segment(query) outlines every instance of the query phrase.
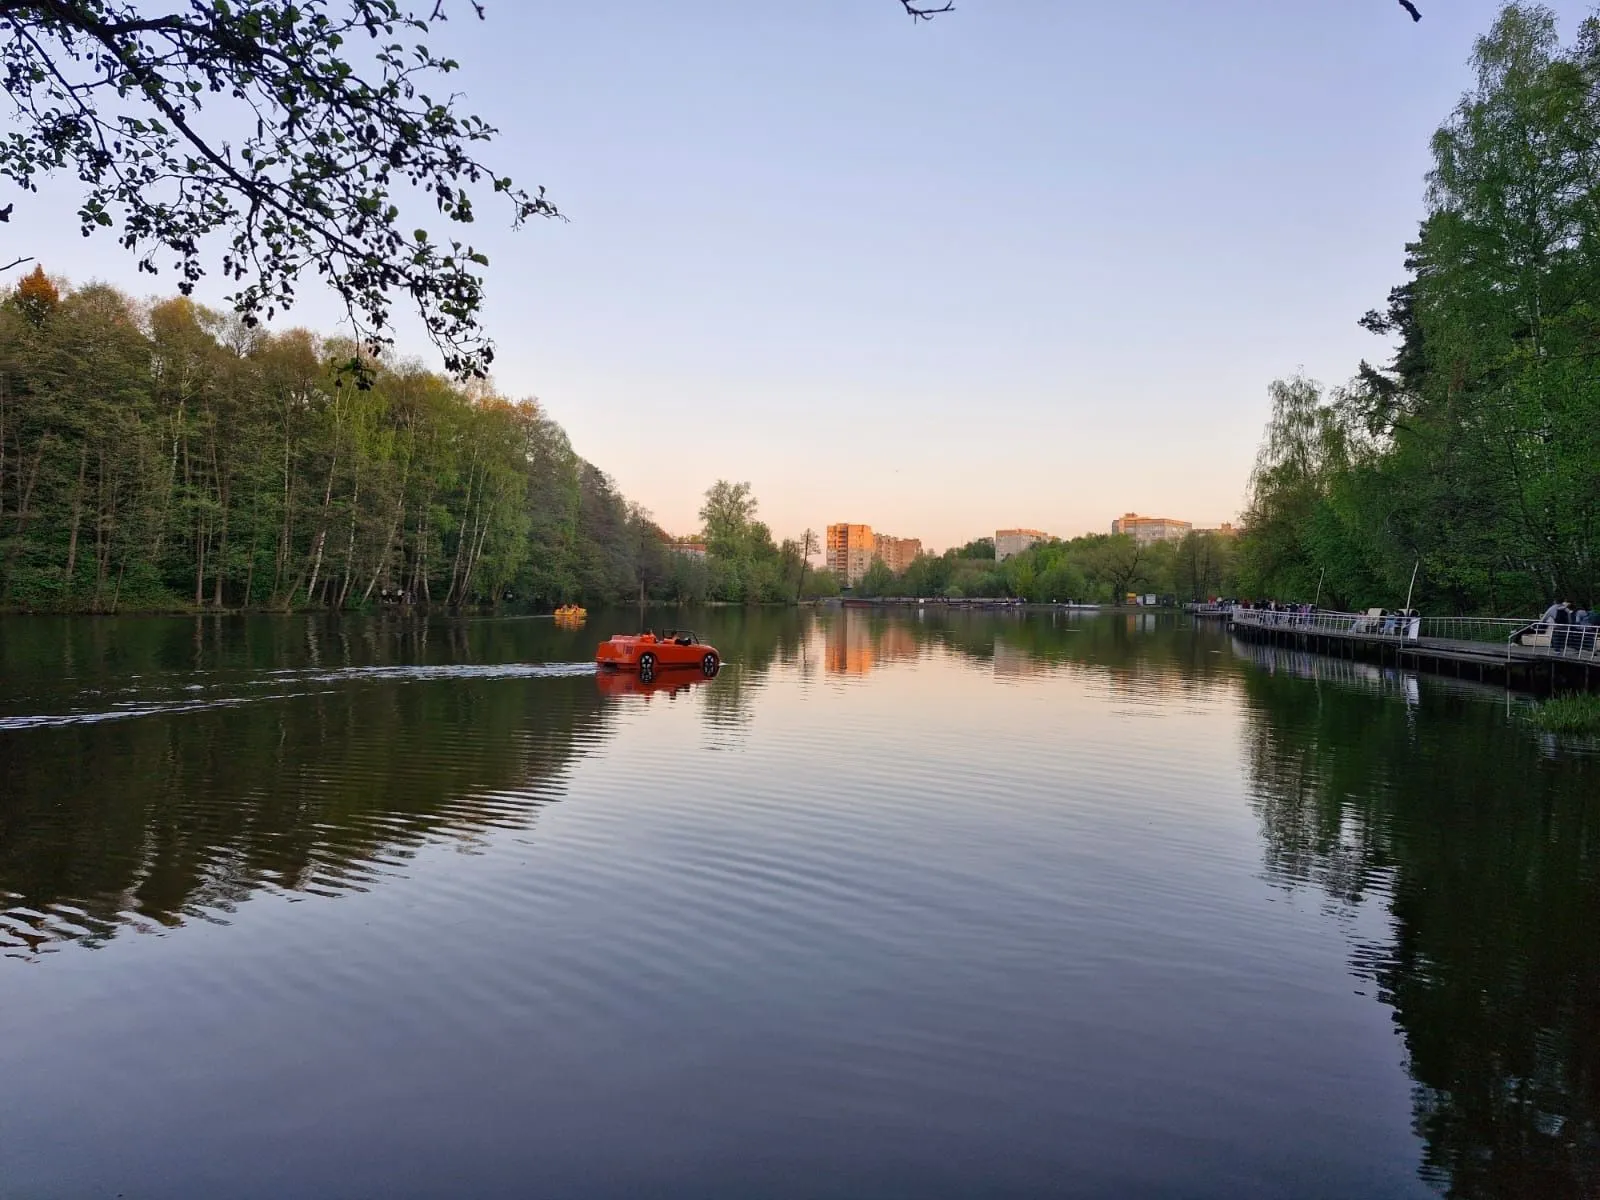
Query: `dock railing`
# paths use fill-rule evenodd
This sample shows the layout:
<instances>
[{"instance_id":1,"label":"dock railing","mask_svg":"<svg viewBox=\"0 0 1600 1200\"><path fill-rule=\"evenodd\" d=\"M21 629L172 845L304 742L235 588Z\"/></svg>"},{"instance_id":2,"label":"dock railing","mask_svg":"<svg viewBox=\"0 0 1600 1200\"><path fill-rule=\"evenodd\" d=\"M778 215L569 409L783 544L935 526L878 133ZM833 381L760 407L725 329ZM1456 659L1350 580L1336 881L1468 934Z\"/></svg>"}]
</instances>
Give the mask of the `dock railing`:
<instances>
[{"instance_id":1,"label":"dock railing","mask_svg":"<svg viewBox=\"0 0 1600 1200\"><path fill-rule=\"evenodd\" d=\"M1281 629L1299 632L1361 637L1376 640L1400 643L1414 643L1419 639L1422 617L1403 616L1374 609L1364 613L1354 613L1325 610L1264 610L1239 606L1235 608L1231 619L1235 625L1268 629Z\"/></svg>"},{"instance_id":2,"label":"dock railing","mask_svg":"<svg viewBox=\"0 0 1600 1200\"><path fill-rule=\"evenodd\" d=\"M1421 637L1428 639L1503 645L1530 625L1530 619L1451 617L1424 616Z\"/></svg>"},{"instance_id":3,"label":"dock railing","mask_svg":"<svg viewBox=\"0 0 1600 1200\"><path fill-rule=\"evenodd\" d=\"M1256 609L1239 606L1232 609L1231 620L1237 626L1359 637L1368 640L1401 644L1440 643L1474 644L1484 647L1503 647L1507 658L1518 656L1600 663L1600 626L1549 623L1536 619L1402 616L1374 609L1363 613Z\"/></svg>"},{"instance_id":4,"label":"dock railing","mask_svg":"<svg viewBox=\"0 0 1600 1200\"><path fill-rule=\"evenodd\" d=\"M1508 634L1506 642L1508 658L1513 646L1532 651L1538 656L1600 664L1600 626L1586 624L1556 623L1535 620L1519 623L1517 628Z\"/></svg>"}]
</instances>

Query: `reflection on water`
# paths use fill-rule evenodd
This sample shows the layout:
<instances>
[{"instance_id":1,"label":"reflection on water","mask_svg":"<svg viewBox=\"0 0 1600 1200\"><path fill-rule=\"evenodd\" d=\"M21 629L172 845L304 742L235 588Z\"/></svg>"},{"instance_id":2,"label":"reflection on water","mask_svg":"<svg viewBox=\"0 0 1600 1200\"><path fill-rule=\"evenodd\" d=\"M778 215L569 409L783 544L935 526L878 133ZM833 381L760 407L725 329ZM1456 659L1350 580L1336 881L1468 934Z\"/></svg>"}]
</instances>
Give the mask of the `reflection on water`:
<instances>
[{"instance_id":1,"label":"reflection on water","mask_svg":"<svg viewBox=\"0 0 1600 1200\"><path fill-rule=\"evenodd\" d=\"M530 1177L559 1194L1003 1194L1591 1196L1600 1191L1600 884L1597 759L1530 734L1494 690L1230 640L1221 630L1158 614L893 614L837 609L697 614L726 664L715 679L594 674L592 644L640 616L596 614L578 631L539 621L158 620L0 621L0 984L14 1019L49 1037L0 1041L0 1072L23 1085L0 1103L0 1172L33 1193L294 1194L524 1194ZM231 1131L267 1127L294 1138L295 1156L248 1150ZM453 1140L416 1137L446 1106L464 1122ZM148 1089L162 1097L166 1126L129 1116ZM97 1147L70 1153L57 1131L71 1126Z\"/></svg>"},{"instance_id":2,"label":"reflection on water","mask_svg":"<svg viewBox=\"0 0 1600 1200\"><path fill-rule=\"evenodd\" d=\"M1404 1033L1427 1178L1454 1196L1592 1197L1600 1185L1600 957L1594 937L1600 918L1600 816L1594 775L1580 757L1552 758L1496 704L1471 701L1440 687L1428 720L1413 720L1402 705L1377 703L1357 690L1308 688L1301 679L1255 671L1242 677L1251 715L1248 738L1252 790L1272 875L1287 886L1313 885L1342 906L1380 898L1393 922L1384 939L1352 947L1352 972L1373 982Z\"/></svg>"},{"instance_id":3,"label":"reflection on water","mask_svg":"<svg viewBox=\"0 0 1600 1200\"><path fill-rule=\"evenodd\" d=\"M379 676L352 674L341 687L273 689L270 702L241 707L236 697L117 710L145 716L108 725L71 723L11 734L0 754L0 885L20 902L0 916L0 950L36 952L59 940L102 941L124 924L143 929L177 925L188 916L217 919L258 889L326 894L371 886L380 876L402 868L415 846L432 836L467 840L487 829L526 826L561 790L561 774L572 754L606 736L606 711L592 679L561 672L447 671ZM447 679L470 687L426 686Z\"/></svg>"},{"instance_id":4,"label":"reflection on water","mask_svg":"<svg viewBox=\"0 0 1600 1200\"><path fill-rule=\"evenodd\" d=\"M1267 674L1288 674L1303 680L1336 684L1344 687L1398 695L1408 704L1415 705L1420 701L1421 682L1417 672L1396 667L1379 665L1360 660L1342 658L1269 644L1250 642L1235 638L1231 640L1231 651L1237 656L1248 660ZM1481 689L1487 695L1490 689Z\"/></svg>"}]
</instances>

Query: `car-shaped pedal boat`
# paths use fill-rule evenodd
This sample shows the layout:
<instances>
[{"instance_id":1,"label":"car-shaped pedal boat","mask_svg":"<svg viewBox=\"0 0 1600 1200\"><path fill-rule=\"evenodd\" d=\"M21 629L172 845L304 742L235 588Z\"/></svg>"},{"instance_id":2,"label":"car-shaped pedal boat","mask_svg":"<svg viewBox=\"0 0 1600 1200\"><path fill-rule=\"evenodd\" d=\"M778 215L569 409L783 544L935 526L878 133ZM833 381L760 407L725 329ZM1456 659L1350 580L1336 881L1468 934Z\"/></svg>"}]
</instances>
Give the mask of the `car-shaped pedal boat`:
<instances>
[{"instance_id":1,"label":"car-shaped pedal boat","mask_svg":"<svg viewBox=\"0 0 1600 1200\"><path fill-rule=\"evenodd\" d=\"M648 631L638 634L616 634L597 648L596 663L603 669L636 671L644 682L653 679L659 670L694 668L707 677L717 674L721 657L715 647L701 641L691 630L672 630L663 632Z\"/></svg>"}]
</instances>

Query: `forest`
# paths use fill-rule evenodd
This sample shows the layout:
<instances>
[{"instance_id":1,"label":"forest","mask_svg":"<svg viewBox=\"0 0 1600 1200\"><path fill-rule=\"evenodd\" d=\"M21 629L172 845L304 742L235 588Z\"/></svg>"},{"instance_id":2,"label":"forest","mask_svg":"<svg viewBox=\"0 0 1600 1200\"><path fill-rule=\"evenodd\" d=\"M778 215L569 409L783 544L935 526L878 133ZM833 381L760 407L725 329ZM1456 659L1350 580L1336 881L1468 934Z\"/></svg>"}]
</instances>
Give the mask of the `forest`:
<instances>
[{"instance_id":1,"label":"forest","mask_svg":"<svg viewBox=\"0 0 1600 1200\"><path fill-rule=\"evenodd\" d=\"M141 304L102 284L64 290L37 268L0 301L0 606L11 610L102 612L186 609L361 609L397 602L444 608L589 602L793 599L805 585L797 546L773 543L746 485L719 483L707 492L707 514L719 522L710 559L674 552L670 538L601 471L575 454L564 432L531 400L511 401L480 380L460 384L412 363L385 358L352 375L353 344L297 330L270 333L182 298Z\"/></svg>"},{"instance_id":2,"label":"forest","mask_svg":"<svg viewBox=\"0 0 1600 1200\"><path fill-rule=\"evenodd\" d=\"M1272 384L1273 411L1258 457L1239 555L1239 587L1247 594L1304 602L1320 590L1325 607L1400 606L1415 572L1417 607L1436 613L1534 615L1556 598L1586 605L1597 599L1597 518L1600 514L1600 77L1600 18L1583 21L1572 44L1563 47L1553 13L1540 5L1510 4L1474 48L1475 83L1433 138L1426 215L1404 258L1408 275L1361 324L1397 344L1392 358L1381 368L1362 362L1350 384L1329 389L1301 376Z\"/></svg>"},{"instance_id":3,"label":"forest","mask_svg":"<svg viewBox=\"0 0 1600 1200\"><path fill-rule=\"evenodd\" d=\"M860 595L965 598L1013 597L1035 603L1085 602L1100 603L1120 602L1130 593L1153 593L1187 602L1215 598L1233 582L1236 539L1213 531L1191 531L1180 541L1142 544L1129 535L1087 535L1068 540L1049 539L998 562L992 538L980 538L938 556L920 555L902 574L894 575L880 559L874 562L855 590Z\"/></svg>"}]
</instances>

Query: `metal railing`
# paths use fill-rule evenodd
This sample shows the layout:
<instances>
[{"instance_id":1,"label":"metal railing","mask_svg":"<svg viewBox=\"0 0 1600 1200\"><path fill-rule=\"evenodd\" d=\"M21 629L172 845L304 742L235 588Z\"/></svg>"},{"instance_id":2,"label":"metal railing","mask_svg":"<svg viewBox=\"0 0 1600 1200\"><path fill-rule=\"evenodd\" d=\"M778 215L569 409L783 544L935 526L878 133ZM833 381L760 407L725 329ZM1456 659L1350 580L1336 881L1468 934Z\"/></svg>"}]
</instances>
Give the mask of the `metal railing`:
<instances>
[{"instance_id":1,"label":"metal railing","mask_svg":"<svg viewBox=\"0 0 1600 1200\"><path fill-rule=\"evenodd\" d=\"M1450 617L1424 616L1422 622L1421 637L1429 639L1501 644L1529 626L1530 619Z\"/></svg>"},{"instance_id":2,"label":"metal railing","mask_svg":"<svg viewBox=\"0 0 1600 1200\"><path fill-rule=\"evenodd\" d=\"M1508 658L1513 646L1552 659L1600 663L1600 626L1533 621L1521 623L1517 629L1508 634L1506 641Z\"/></svg>"},{"instance_id":3,"label":"metal railing","mask_svg":"<svg viewBox=\"0 0 1600 1200\"><path fill-rule=\"evenodd\" d=\"M1353 613L1324 610L1270 610L1236 607L1231 618L1234 625L1239 626L1347 636L1353 635L1375 640L1414 643L1419 639L1422 619L1372 610L1366 613Z\"/></svg>"},{"instance_id":4,"label":"metal railing","mask_svg":"<svg viewBox=\"0 0 1600 1200\"><path fill-rule=\"evenodd\" d=\"M1404 616L1372 609L1365 613L1336 612L1325 610L1271 610L1235 606L1230 615L1235 626L1359 637L1377 641L1412 644L1423 641L1469 643L1505 648L1508 660L1516 649L1541 657L1600 664L1600 625L1549 623L1534 619Z\"/></svg>"}]
</instances>

